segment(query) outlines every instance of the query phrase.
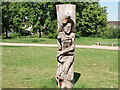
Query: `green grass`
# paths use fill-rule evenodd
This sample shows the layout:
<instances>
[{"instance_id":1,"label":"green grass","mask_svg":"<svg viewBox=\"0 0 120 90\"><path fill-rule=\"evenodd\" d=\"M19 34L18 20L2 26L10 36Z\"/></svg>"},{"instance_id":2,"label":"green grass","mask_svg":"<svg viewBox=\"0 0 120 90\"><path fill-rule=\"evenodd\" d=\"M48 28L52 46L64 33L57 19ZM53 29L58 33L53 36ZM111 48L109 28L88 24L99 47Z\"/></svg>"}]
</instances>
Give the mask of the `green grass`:
<instances>
[{"instance_id":1,"label":"green grass","mask_svg":"<svg viewBox=\"0 0 120 90\"><path fill-rule=\"evenodd\" d=\"M0 46L0 90L2 86L2 48Z\"/></svg>"},{"instance_id":2,"label":"green grass","mask_svg":"<svg viewBox=\"0 0 120 90\"><path fill-rule=\"evenodd\" d=\"M2 87L5 88L57 88L57 85L55 80L55 76L57 68L57 62L56 58L57 52L57 48L39 47L29 47L7 46L3 46L2 55L2 69L3 67L2 74ZM75 83L74 88L117 88L118 86L118 51L110 50L89 49L88 49L76 49L75 54L74 71L79 74L81 74L77 82Z\"/></svg>"},{"instance_id":3,"label":"green grass","mask_svg":"<svg viewBox=\"0 0 120 90\"><path fill-rule=\"evenodd\" d=\"M25 37L21 37L23 38L18 38L6 39L2 39L2 42L15 43L34 43L49 44L57 44L57 39L53 39L43 38L35 38ZM118 46L118 39L108 39L98 38L86 37L82 37L80 38L76 38L76 44L79 45L96 45L96 42L102 42L113 43L117 43L114 45ZM104 44L106 45L110 45L111 47L111 44Z\"/></svg>"},{"instance_id":4,"label":"green grass","mask_svg":"<svg viewBox=\"0 0 120 90\"><path fill-rule=\"evenodd\" d=\"M98 38L86 37L82 37L80 38L76 38L76 44L81 45L96 45L96 42L102 42L106 43L104 42L109 43L115 43L116 46L120 45L118 43L118 39L108 39ZM103 44L101 45L106 45L111 46L111 44Z\"/></svg>"},{"instance_id":5,"label":"green grass","mask_svg":"<svg viewBox=\"0 0 120 90\"><path fill-rule=\"evenodd\" d=\"M18 38L6 39L2 39L2 42L15 43L35 43L48 44L56 44L57 43L56 39L52 39L44 38L33 38L25 37L27 38L23 37L25 38Z\"/></svg>"}]
</instances>

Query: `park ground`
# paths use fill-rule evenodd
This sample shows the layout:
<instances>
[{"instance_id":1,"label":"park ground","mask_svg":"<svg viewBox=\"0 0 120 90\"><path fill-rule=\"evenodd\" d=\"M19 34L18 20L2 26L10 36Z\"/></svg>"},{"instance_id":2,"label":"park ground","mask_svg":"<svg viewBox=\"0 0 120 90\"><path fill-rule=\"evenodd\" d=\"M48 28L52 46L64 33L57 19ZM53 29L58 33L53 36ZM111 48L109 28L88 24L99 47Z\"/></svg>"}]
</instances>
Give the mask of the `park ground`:
<instances>
[{"instance_id":1,"label":"park ground","mask_svg":"<svg viewBox=\"0 0 120 90\"><path fill-rule=\"evenodd\" d=\"M21 37L23 38L18 38L6 39L2 39L0 42L15 43L30 43L45 44L57 44L57 40L55 39L41 38L26 37ZM111 46L111 43L115 43L115 46L120 46L119 42L118 44L118 39L106 39L100 38L86 37L82 37L80 38L76 38L75 43L77 45L96 45L96 42L103 42L108 44L101 44L107 46Z\"/></svg>"},{"instance_id":2,"label":"park ground","mask_svg":"<svg viewBox=\"0 0 120 90\"><path fill-rule=\"evenodd\" d=\"M57 68L57 62L56 58L57 54L57 48L55 47L35 47L29 46L31 47L21 46L2 46L2 87L5 88L57 88L56 79L55 81L55 76ZM75 55L74 69L75 75L75 81L74 88L117 88L118 86L118 51L116 50L108 50L92 49L76 48ZM5 42L26 43L31 43L31 41L35 41L32 43L56 44L56 39L47 39L43 38L39 39L32 38L32 39L27 38L23 38L21 39L9 39L11 40L6 39L2 40ZM100 41L98 39L88 38L84 38L84 40L82 39L76 39L76 43L79 44L83 44L87 43L87 45L91 45L95 42ZM117 39L110 40L106 39L103 39L110 42L117 42Z\"/></svg>"}]
</instances>

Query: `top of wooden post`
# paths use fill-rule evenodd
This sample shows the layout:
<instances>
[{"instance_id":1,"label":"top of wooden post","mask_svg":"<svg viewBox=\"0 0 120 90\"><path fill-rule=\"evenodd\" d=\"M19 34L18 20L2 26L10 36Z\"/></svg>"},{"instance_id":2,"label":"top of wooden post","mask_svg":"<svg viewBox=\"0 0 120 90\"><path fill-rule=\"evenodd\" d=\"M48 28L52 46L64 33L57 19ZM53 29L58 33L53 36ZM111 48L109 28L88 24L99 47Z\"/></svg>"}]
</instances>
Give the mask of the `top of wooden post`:
<instances>
[{"instance_id":1,"label":"top of wooden post","mask_svg":"<svg viewBox=\"0 0 120 90\"><path fill-rule=\"evenodd\" d=\"M63 19L65 19L66 14L68 16L70 16L76 26L76 5L74 4L57 4L56 7L57 12L57 16L58 28L59 28L62 23Z\"/></svg>"},{"instance_id":2,"label":"top of wooden post","mask_svg":"<svg viewBox=\"0 0 120 90\"><path fill-rule=\"evenodd\" d=\"M60 5L65 6L67 5L68 7L68 5L77 6L74 4L58 4L55 6L62 6Z\"/></svg>"}]
</instances>

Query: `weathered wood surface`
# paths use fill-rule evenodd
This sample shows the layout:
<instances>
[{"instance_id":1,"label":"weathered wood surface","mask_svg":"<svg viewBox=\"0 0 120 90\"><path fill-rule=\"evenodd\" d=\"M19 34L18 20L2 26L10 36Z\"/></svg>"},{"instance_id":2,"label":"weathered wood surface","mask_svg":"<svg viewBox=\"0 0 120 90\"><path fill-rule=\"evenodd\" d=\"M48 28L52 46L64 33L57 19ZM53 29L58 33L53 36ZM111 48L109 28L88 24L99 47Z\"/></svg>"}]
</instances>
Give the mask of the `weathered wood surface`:
<instances>
[{"instance_id":1,"label":"weathered wood surface","mask_svg":"<svg viewBox=\"0 0 120 90\"><path fill-rule=\"evenodd\" d=\"M76 5L70 4L58 4L60 5L56 5L57 15L58 29L59 30L61 23L62 25L62 20L64 19L66 14L69 13L71 18L74 22L74 23L76 27ZM76 29L76 28L75 27L75 29Z\"/></svg>"},{"instance_id":2,"label":"weathered wood surface","mask_svg":"<svg viewBox=\"0 0 120 90\"><path fill-rule=\"evenodd\" d=\"M56 79L58 83L58 87L63 88L71 88L73 87L74 75L73 67L74 61L74 57L75 43L75 39L76 23L76 6L71 4L65 4L61 5L56 5L57 14L58 28L58 38L57 36L58 44L58 51L57 58L58 64L56 76Z\"/></svg>"}]
</instances>

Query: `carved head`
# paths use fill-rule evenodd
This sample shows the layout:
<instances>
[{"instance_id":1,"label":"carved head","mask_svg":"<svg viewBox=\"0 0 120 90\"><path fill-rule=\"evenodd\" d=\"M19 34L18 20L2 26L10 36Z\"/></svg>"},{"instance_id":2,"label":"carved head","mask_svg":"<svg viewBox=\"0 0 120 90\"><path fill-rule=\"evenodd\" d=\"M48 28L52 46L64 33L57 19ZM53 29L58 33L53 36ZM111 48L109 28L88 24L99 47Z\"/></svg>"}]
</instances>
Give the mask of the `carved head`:
<instances>
[{"instance_id":1,"label":"carved head","mask_svg":"<svg viewBox=\"0 0 120 90\"><path fill-rule=\"evenodd\" d=\"M65 15L65 19L64 17L62 24L63 22L63 29L65 33L69 34L71 31L72 26L71 19L70 15L68 13L66 14Z\"/></svg>"},{"instance_id":2,"label":"carved head","mask_svg":"<svg viewBox=\"0 0 120 90\"><path fill-rule=\"evenodd\" d=\"M63 28L62 32L63 30L66 34L70 34L70 32L74 32L72 30L72 28L74 24L73 20L72 20L69 12L66 12L65 15L64 19L62 21Z\"/></svg>"},{"instance_id":3,"label":"carved head","mask_svg":"<svg viewBox=\"0 0 120 90\"><path fill-rule=\"evenodd\" d=\"M67 24L64 28L64 32L68 34L71 32L71 27L72 27L71 23L67 23Z\"/></svg>"},{"instance_id":4,"label":"carved head","mask_svg":"<svg viewBox=\"0 0 120 90\"><path fill-rule=\"evenodd\" d=\"M65 18L70 18L70 12L68 10L65 14Z\"/></svg>"},{"instance_id":5,"label":"carved head","mask_svg":"<svg viewBox=\"0 0 120 90\"><path fill-rule=\"evenodd\" d=\"M62 23L65 24L68 22L71 17L70 16L68 12L65 14L65 16Z\"/></svg>"}]
</instances>

